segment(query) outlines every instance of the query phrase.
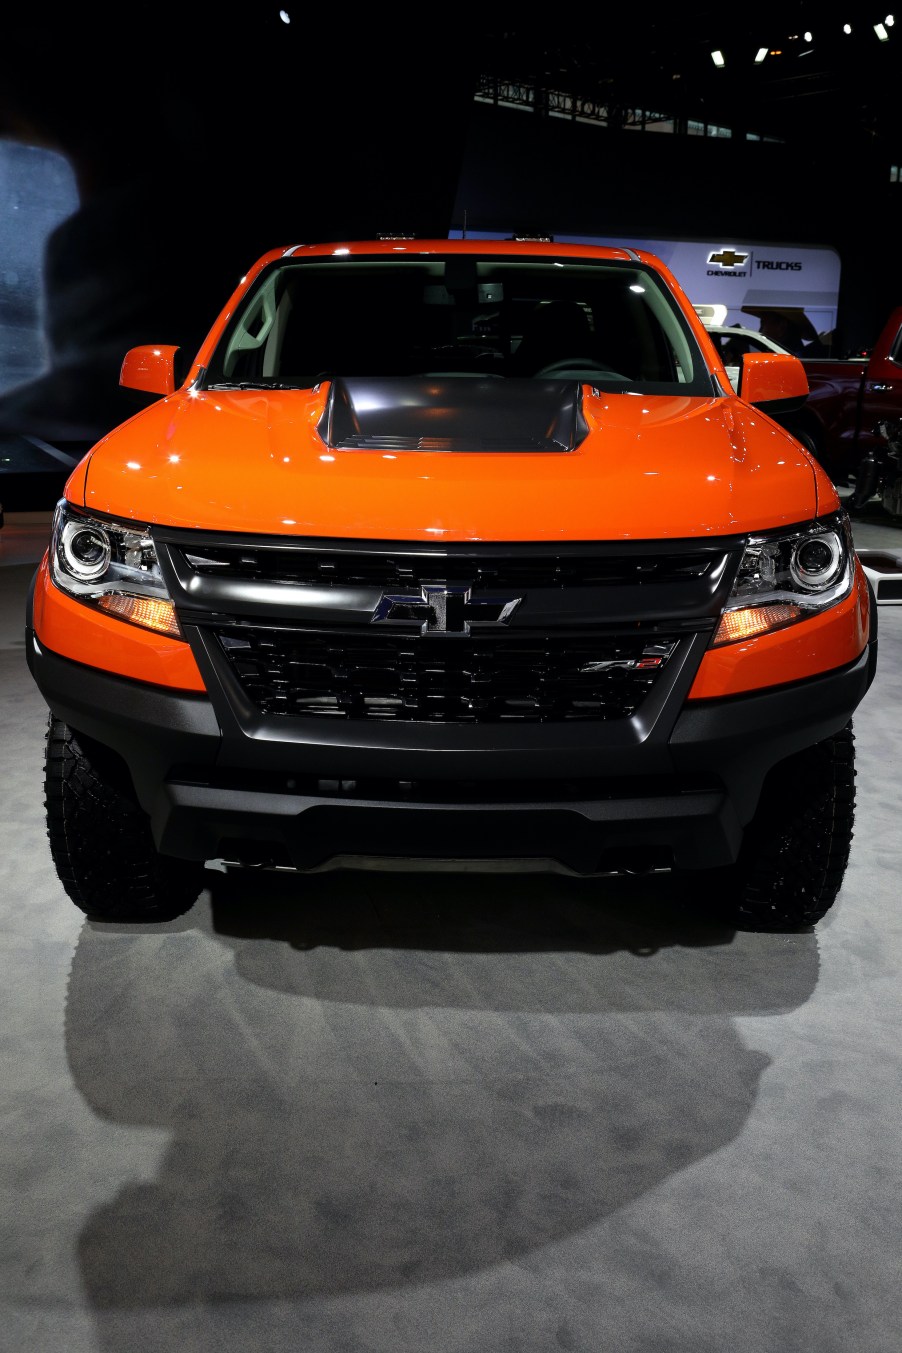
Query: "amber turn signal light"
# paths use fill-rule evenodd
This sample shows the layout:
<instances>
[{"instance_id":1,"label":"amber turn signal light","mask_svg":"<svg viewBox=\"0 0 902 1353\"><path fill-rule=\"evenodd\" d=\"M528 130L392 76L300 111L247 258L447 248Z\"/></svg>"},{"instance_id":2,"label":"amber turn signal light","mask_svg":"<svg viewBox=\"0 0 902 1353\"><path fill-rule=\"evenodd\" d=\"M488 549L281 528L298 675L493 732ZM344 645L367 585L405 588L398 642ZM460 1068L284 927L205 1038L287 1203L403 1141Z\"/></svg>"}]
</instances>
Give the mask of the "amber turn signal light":
<instances>
[{"instance_id":1,"label":"amber turn signal light","mask_svg":"<svg viewBox=\"0 0 902 1353\"><path fill-rule=\"evenodd\" d=\"M801 608L792 603L776 603L770 605L733 609L723 614L712 642L712 646L748 639L780 628L800 618L802 614Z\"/></svg>"},{"instance_id":2,"label":"amber turn signal light","mask_svg":"<svg viewBox=\"0 0 902 1353\"><path fill-rule=\"evenodd\" d=\"M137 597L124 594L110 593L98 598L97 604L99 608L137 625L175 637L182 637L173 604L170 600Z\"/></svg>"}]
</instances>

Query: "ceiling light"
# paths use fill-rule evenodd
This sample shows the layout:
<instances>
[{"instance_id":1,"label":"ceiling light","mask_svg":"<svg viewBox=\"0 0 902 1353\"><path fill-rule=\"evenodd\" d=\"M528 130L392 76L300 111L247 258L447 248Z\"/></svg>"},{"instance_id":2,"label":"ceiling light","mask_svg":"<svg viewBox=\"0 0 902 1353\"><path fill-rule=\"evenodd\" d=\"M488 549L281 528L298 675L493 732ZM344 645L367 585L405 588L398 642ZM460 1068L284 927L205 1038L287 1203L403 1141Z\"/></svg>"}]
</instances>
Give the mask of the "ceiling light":
<instances>
[{"instance_id":1,"label":"ceiling light","mask_svg":"<svg viewBox=\"0 0 902 1353\"><path fill-rule=\"evenodd\" d=\"M881 42L885 42L889 40L889 33L883 23L877 23L874 27L874 31Z\"/></svg>"},{"instance_id":2,"label":"ceiling light","mask_svg":"<svg viewBox=\"0 0 902 1353\"><path fill-rule=\"evenodd\" d=\"M843 32L848 35L852 33L852 29L850 24L846 23L843 27Z\"/></svg>"},{"instance_id":3,"label":"ceiling light","mask_svg":"<svg viewBox=\"0 0 902 1353\"><path fill-rule=\"evenodd\" d=\"M806 31L803 35L804 40L807 42L811 42L813 39L813 35L810 31Z\"/></svg>"},{"instance_id":4,"label":"ceiling light","mask_svg":"<svg viewBox=\"0 0 902 1353\"><path fill-rule=\"evenodd\" d=\"M290 16L286 10L282 9L279 12L279 16L283 23L288 24L291 22Z\"/></svg>"},{"instance_id":5,"label":"ceiling light","mask_svg":"<svg viewBox=\"0 0 902 1353\"><path fill-rule=\"evenodd\" d=\"M722 52L718 50L711 52L711 58L716 67L721 67L725 66L725 60Z\"/></svg>"},{"instance_id":6,"label":"ceiling light","mask_svg":"<svg viewBox=\"0 0 902 1353\"><path fill-rule=\"evenodd\" d=\"M892 14L888 14L885 18L884 22L887 27L892 27L894 24L894 17Z\"/></svg>"},{"instance_id":7,"label":"ceiling light","mask_svg":"<svg viewBox=\"0 0 902 1353\"><path fill-rule=\"evenodd\" d=\"M755 59L755 63L759 63L763 62L767 55L769 50L766 46L758 49Z\"/></svg>"}]
</instances>

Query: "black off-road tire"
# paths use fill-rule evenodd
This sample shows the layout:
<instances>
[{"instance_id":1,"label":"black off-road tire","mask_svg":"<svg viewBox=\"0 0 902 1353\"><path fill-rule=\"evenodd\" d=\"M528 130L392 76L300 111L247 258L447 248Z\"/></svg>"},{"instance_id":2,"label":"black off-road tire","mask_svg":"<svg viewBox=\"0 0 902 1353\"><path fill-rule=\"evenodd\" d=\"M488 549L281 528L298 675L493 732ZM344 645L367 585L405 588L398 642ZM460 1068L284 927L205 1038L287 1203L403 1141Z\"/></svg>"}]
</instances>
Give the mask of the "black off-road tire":
<instances>
[{"instance_id":1,"label":"black off-road tire","mask_svg":"<svg viewBox=\"0 0 902 1353\"><path fill-rule=\"evenodd\" d=\"M131 922L155 922L174 919L191 909L203 887L204 865L163 856L155 848L149 819L135 800L127 776L110 755L97 748L91 758L77 735L69 726L51 715L47 727L44 788L48 839L56 871L70 900L91 918L104 921Z\"/></svg>"},{"instance_id":2,"label":"black off-road tire","mask_svg":"<svg viewBox=\"0 0 902 1353\"><path fill-rule=\"evenodd\" d=\"M853 834L855 803L855 752L852 722L839 733L773 767L765 781L757 812L747 829L736 865L709 874L706 890L718 914L741 930L771 932L799 931L813 926L830 910L837 896L847 868Z\"/></svg>"}]
</instances>

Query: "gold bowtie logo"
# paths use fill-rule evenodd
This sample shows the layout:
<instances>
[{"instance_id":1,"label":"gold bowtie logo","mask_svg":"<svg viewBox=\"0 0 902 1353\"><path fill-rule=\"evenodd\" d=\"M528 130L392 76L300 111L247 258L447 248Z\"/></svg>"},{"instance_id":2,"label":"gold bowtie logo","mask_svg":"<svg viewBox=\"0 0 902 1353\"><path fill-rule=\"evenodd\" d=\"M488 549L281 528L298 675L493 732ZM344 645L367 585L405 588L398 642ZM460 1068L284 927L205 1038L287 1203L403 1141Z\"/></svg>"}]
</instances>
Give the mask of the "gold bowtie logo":
<instances>
[{"instance_id":1,"label":"gold bowtie logo","mask_svg":"<svg viewBox=\"0 0 902 1353\"><path fill-rule=\"evenodd\" d=\"M739 253L729 248L718 253L710 253L708 263L716 263L726 268L731 268L743 264L749 257L748 253Z\"/></svg>"}]
</instances>

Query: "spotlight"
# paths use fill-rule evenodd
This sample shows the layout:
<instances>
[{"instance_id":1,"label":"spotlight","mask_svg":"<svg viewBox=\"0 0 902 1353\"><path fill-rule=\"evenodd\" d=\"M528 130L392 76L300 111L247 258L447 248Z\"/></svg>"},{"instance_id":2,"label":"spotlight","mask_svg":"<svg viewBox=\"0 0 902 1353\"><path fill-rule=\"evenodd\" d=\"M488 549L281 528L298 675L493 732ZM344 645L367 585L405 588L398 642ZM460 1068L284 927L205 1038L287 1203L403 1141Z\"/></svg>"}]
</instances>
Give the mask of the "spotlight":
<instances>
[{"instance_id":1,"label":"spotlight","mask_svg":"<svg viewBox=\"0 0 902 1353\"><path fill-rule=\"evenodd\" d=\"M813 41L813 35L810 31L806 31L803 35L804 40L807 42Z\"/></svg>"},{"instance_id":2,"label":"spotlight","mask_svg":"<svg viewBox=\"0 0 902 1353\"><path fill-rule=\"evenodd\" d=\"M711 58L716 67L725 67L725 60L722 52L718 50L711 52Z\"/></svg>"},{"instance_id":3,"label":"spotlight","mask_svg":"<svg viewBox=\"0 0 902 1353\"><path fill-rule=\"evenodd\" d=\"M850 24L846 23L843 27L843 32L847 35L851 34L852 28Z\"/></svg>"},{"instance_id":4,"label":"spotlight","mask_svg":"<svg viewBox=\"0 0 902 1353\"><path fill-rule=\"evenodd\" d=\"M758 50L754 59L756 64L764 61L768 53L768 47L763 47Z\"/></svg>"},{"instance_id":5,"label":"spotlight","mask_svg":"<svg viewBox=\"0 0 902 1353\"><path fill-rule=\"evenodd\" d=\"M874 27L874 31L880 41L885 42L889 40L889 33L883 23L877 23Z\"/></svg>"}]
</instances>

